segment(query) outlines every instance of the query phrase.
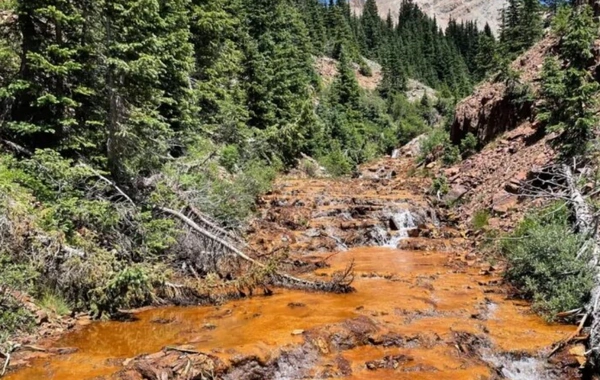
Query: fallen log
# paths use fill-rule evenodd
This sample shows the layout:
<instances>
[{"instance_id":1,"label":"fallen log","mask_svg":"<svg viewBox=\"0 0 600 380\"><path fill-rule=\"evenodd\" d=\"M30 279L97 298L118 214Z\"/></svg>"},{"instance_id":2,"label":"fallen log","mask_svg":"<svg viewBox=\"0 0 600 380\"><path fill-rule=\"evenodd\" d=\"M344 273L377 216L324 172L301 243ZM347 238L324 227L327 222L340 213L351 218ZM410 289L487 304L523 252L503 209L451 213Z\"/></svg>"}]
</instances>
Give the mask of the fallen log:
<instances>
[{"instance_id":1,"label":"fallen log","mask_svg":"<svg viewBox=\"0 0 600 380\"><path fill-rule=\"evenodd\" d=\"M295 277L288 274L282 273L275 271L271 274L274 284L298 289L313 290L341 293L347 293L353 290L350 285L353 279L351 270L347 270L343 275L330 282L315 281L311 281ZM178 211L163 207L158 207L158 210L177 218L187 225L194 231L206 238L215 242L242 259L261 268L266 268L266 265L250 257L229 242L211 233L200 226L182 213Z\"/></svg>"}]
</instances>

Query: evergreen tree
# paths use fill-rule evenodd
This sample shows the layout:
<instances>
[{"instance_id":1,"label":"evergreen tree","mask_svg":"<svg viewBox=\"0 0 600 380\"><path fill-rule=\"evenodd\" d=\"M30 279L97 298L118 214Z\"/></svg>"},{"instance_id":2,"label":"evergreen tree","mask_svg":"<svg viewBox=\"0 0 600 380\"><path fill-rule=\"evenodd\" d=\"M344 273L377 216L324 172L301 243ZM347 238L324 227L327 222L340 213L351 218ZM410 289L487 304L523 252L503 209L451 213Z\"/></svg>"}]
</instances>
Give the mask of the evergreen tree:
<instances>
[{"instance_id":1,"label":"evergreen tree","mask_svg":"<svg viewBox=\"0 0 600 380\"><path fill-rule=\"evenodd\" d=\"M500 44L504 55L511 60L534 44L542 35L543 31L542 18L542 8L538 0L508 0L508 6L502 12L501 21Z\"/></svg>"},{"instance_id":2,"label":"evergreen tree","mask_svg":"<svg viewBox=\"0 0 600 380\"><path fill-rule=\"evenodd\" d=\"M521 49L525 50L530 47L542 37L543 33L542 8L539 0L523 0L523 6L522 15L519 24L520 24L521 40Z\"/></svg>"},{"instance_id":3,"label":"evergreen tree","mask_svg":"<svg viewBox=\"0 0 600 380\"><path fill-rule=\"evenodd\" d=\"M542 93L545 103L539 119L547 123L550 129L561 133L560 143L563 154L568 156L584 154L588 148L589 142L593 134L593 129L598 123L596 112L598 94L600 93L600 85L592 76L588 70L589 62L593 56L592 47L597 34L597 25L593 19L593 13L590 7L586 5L576 10L571 10L568 25L561 40L560 51L560 57L563 62L568 62L568 66L564 67L554 58L548 58L544 65L542 77Z\"/></svg>"},{"instance_id":4,"label":"evergreen tree","mask_svg":"<svg viewBox=\"0 0 600 380\"><path fill-rule=\"evenodd\" d=\"M1 92L4 108L8 118L1 132L4 137L30 149L51 147L65 150L70 144L69 140L79 132L95 115L93 108L93 89L86 87L86 81L92 74L87 60L94 60L94 53L97 47L83 45L90 40L86 26L90 21L84 16L86 1L21 0L17 2L18 25L22 38L21 51L22 61L15 80L4 87Z\"/></svg>"},{"instance_id":5,"label":"evergreen tree","mask_svg":"<svg viewBox=\"0 0 600 380\"><path fill-rule=\"evenodd\" d=\"M105 23L107 73L106 84L108 103L106 121L108 166L115 178L124 179L132 172L156 168L167 158L175 135L170 123L180 124L180 128L192 122L191 108L188 102L190 79L193 68L193 50L190 44L189 23L186 17L187 1L127 0L106 1L103 7ZM135 29L129 26L135 22Z\"/></svg>"},{"instance_id":6,"label":"evergreen tree","mask_svg":"<svg viewBox=\"0 0 600 380\"><path fill-rule=\"evenodd\" d=\"M476 80L481 80L483 79L494 70L498 68L499 63L498 52L498 48L494 37L488 24L486 24L483 32L479 37L478 50L474 59L475 67L475 76Z\"/></svg>"},{"instance_id":7,"label":"evergreen tree","mask_svg":"<svg viewBox=\"0 0 600 380\"><path fill-rule=\"evenodd\" d=\"M242 82L243 67L245 57L243 49L245 42L249 38L247 32L243 27L242 16L242 8L239 0L193 0L193 5L191 13L191 31L195 54L196 70L192 75L196 83L196 95L200 109L199 116L202 123L202 129L220 143L243 145L249 134L246 125L249 116L245 106L246 98Z\"/></svg>"},{"instance_id":8,"label":"evergreen tree","mask_svg":"<svg viewBox=\"0 0 600 380\"><path fill-rule=\"evenodd\" d=\"M338 71L333 85L332 86L332 95L333 103L336 104L342 105L351 109L358 109L359 105L360 89L354 72L351 68L349 58L346 53L344 48L342 48L339 59L337 70Z\"/></svg>"},{"instance_id":9,"label":"evergreen tree","mask_svg":"<svg viewBox=\"0 0 600 380\"><path fill-rule=\"evenodd\" d=\"M375 0L367 0L364 6L361 22L365 37L365 43L366 49L364 53L367 57L372 58L377 57L379 47L382 41L382 21L379 15L377 5Z\"/></svg>"},{"instance_id":10,"label":"evergreen tree","mask_svg":"<svg viewBox=\"0 0 600 380\"><path fill-rule=\"evenodd\" d=\"M284 0L245 0L250 40L248 46L245 77L249 115L249 125L260 130L268 130L268 137L271 151L267 154L276 153L277 133L285 131L289 135L291 126L302 127L295 124L301 113L305 102L311 98L310 88L315 79L312 64L310 40L305 26L300 15L294 8L290 9L288 1ZM297 158L286 154L284 158L288 163ZM302 140L295 140L298 145L302 145Z\"/></svg>"}]
</instances>

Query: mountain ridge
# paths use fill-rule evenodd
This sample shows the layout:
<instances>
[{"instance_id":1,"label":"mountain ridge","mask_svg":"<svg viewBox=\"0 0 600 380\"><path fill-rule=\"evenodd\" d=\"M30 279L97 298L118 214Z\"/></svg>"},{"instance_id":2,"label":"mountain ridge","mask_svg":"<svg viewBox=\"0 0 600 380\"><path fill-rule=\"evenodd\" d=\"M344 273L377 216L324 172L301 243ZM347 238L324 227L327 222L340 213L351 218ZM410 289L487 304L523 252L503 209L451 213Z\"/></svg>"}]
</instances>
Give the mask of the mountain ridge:
<instances>
[{"instance_id":1,"label":"mountain ridge","mask_svg":"<svg viewBox=\"0 0 600 380\"><path fill-rule=\"evenodd\" d=\"M461 21L477 21L479 27L483 28L486 22L489 24L493 32L497 34L499 27L500 12L507 0L414 0L414 3L430 16L435 16L440 26L445 29L450 19L455 19ZM394 20L397 19L399 10L403 0L376 0L380 15L385 18L390 11ZM367 0L349 0L350 8L357 14L361 14L364 4Z\"/></svg>"}]
</instances>

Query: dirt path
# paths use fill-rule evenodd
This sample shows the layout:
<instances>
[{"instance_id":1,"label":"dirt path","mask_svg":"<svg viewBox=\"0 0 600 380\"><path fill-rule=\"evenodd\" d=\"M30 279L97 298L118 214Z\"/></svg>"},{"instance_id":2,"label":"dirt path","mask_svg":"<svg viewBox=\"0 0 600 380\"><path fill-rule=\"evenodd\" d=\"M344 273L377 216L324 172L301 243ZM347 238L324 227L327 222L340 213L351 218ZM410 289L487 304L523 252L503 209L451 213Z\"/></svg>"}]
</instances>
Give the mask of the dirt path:
<instances>
[{"instance_id":1,"label":"dirt path","mask_svg":"<svg viewBox=\"0 0 600 380\"><path fill-rule=\"evenodd\" d=\"M468 252L469 243L455 230L435 226L436 217L422 194L428 186L428 180L411 176L408 163L387 159L364 169L362 179L340 180L287 178L279 181L274 191L262 200L262 214L253 226L250 242L260 252L289 252L288 269L309 278L326 278L354 263L355 293L340 295L278 290L271 297L257 297L229 303L218 307L161 308L138 312L132 322L104 322L94 323L64 337L55 346L77 348L75 353L35 359L29 367L10 374L7 379L85 379L98 378L131 379L154 378L159 379L218 378L241 379L307 379L333 377L353 379L485 379L503 376L515 379L566 378L567 374L546 368L536 355L574 330L572 326L549 325L531 313L527 304L507 299L495 269Z\"/></svg>"}]
</instances>

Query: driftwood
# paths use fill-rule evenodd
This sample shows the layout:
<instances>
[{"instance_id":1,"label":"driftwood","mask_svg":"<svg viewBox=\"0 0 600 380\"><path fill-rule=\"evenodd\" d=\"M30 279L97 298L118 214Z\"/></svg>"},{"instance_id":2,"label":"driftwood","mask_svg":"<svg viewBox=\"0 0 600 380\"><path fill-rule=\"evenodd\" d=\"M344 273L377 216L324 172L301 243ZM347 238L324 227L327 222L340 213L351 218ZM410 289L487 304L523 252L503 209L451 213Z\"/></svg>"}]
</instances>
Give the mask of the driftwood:
<instances>
[{"instance_id":1,"label":"driftwood","mask_svg":"<svg viewBox=\"0 0 600 380\"><path fill-rule=\"evenodd\" d=\"M10 362L11 358L11 352L4 354L1 355L5 357L5 361L1 372L0 373L0 377L3 377L6 373L6 371Z\"/></svg>"},{"instance_id":2,"label":"driftwood","mask_svg":"<svg viewBox=\"0 0 600 380\"><path fill-rule=\"evenodd\" d=\"M0 377L3 377L6 373L9 363L10 365L11 357L12 353L16 351L17 349L21 347L19 344L12 344L9 348L5 353L0 352L0 356L4 358L5 360L3 365L2 370L0 373Z\"/></svg>"},{"instance_id":3,"label":"driftwood","mask_svg":"<svg viewBox=\"0 0 600 380\"><path fill-rule=\"evenodd\" d=\"M350 285L353 279L351 266L346 271L332 281L331 282L311 281L295 277L285 273L273 272L272 279L275 284L298 289L315 290L344 293L353 291ZM264 264L250 257L231 243L213 234L200 226L182 213L178 211L163 207L158 207L158 210L175 217L179 219L197 233L208 239L217 243L225 249L246 261L261 268L267 268Z\"/></svg>"}]
</instances>

